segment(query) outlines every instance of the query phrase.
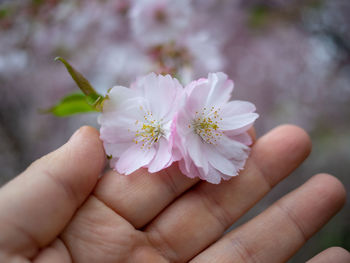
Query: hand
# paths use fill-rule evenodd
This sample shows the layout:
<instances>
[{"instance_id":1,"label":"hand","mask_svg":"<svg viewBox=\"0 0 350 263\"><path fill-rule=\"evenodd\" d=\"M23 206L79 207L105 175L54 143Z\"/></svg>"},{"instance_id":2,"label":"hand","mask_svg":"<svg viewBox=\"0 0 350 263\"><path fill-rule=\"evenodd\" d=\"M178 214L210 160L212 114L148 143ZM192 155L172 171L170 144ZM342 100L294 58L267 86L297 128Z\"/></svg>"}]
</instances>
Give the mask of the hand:
<instances>
[{"instance_id":1,"label":"hand","mask_svg":"<svg viewBox=\"0 0 350 263\"><path fill-rule=\"evenodd\" d=\"M35 162L24 172L0 190L0 262L84 262L188 262L285 262L342 207L345 199L345 192L341 183L334 177L324 174L316 175L303 185L287 195L256 217L222 237L225 230L266 194L280 181L291 173L308 155L311 147L309 137L302 129L292 126L280 126L256 141L245 169L239 176L217 186L182 176L175 165L157 174L149 174L143 169L130 176L122 176L110 171L98 179L105 164L105 154L98 134L93 128L85 127L78 130L64 146ZM311 259L312 263L328 262L327 257L334 263L349 262L350 256L346 250L339 248L331 248Z\"/></svg>"}]
</instances>

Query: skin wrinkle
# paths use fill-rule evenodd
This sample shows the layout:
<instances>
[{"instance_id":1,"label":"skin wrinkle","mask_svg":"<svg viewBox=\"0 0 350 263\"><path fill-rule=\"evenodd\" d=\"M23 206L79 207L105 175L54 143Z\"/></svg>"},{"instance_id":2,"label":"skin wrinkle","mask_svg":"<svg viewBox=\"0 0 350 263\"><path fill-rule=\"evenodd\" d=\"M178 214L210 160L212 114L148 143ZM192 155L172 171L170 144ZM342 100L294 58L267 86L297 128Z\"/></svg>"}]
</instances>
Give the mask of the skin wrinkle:
<instances>
[{"instance_id":1,"label":"skin wrinkle","mask_svg":"<svg viewBox=\"0 0 350 263\"><path fill-rule=\"evenodd\" d=\"M220 203L212 196L203 189L204 188L197 187L194 191L193 193L198 195L201 202L206 209L216 220L221 226L223 230L221 231L224 231L227 227L227 226L231 224L231 216L230 214L225 208L221 207Z\"/></svg>"},{"instance_id":2,"label":"skin wrinkle","mask_svg":"<svg viewBox=\"0 0 350 263\"><path fill-rule=\"evenodd\" d=\"M94 241L95 242L94 247L98 249L103 254L107 253L110 254L112 249L111 244L108 246L104 246L106 245L106 240L104 240L104 236L101 236L101 233L98 232L96 227L98 222L91 221L92 219L86 217L86 210L82 215L77 214L77 219L81 221L83 219L84 223L86 226L88 231L94 231L94 236L99 236L99 238L95 238ZM73 229L69 229L63 233L62 239L68 248L71 249L72 244L72 240L79 240L79 242L87 243L88 245L89 240L84 240L85 236L78 232L77 233L76 225L73 225ZM140 236L136 229L134 232L130 232L128 236L125 236L124 230L122 233L123 237L126 237L123 244L119 243L118 246L126 247L129 252L126 254L131 254L136 245L136 241L135 236ZM101 201L95 196L91 196L87 202L98 202L92 205L100 204L104 208L106 208L116 216L120 217L123 221L128 222L123 218L117 214L109 207L105 203ZM74 262L83 262L76 257L72 252L71 255ZM102 250L104 247L107 249L103 252ZM124 244L131 244L129 247ZM120 227L124 227L126 225L120 225ZM101 221L101 218L96 219ZM86 209L92 209L90 208L85 208Z\"/></svg>"},{"instance_id":3,"label":"skin wrinkle","mask_svg":"<svg viewBox=\"0 0 350 263\"><path fill-rule=\"evenodd\" d=\"M234 249L242 260L241 262L244 263L257 263L262 262L255 258L255 254L244 244L242 242L238 235L235 237L229 238L229 240L232 245Z\"/></svg>"},{"instance_id":4,"label":"skin wrinkle","mask_svg":"<svg viewBox=\"0 0 350 263\"><path fill-rule=\"evenodd\" d=\"M303 239L303 243L307 242L307 241L309 238L309 236L304 229L301 224L300 221L296 216L291 209L287 208L289 207L285 205L279 201L274 204L275 206L284 216L285 217L295 226L300 234L302 239Z\"/></svg>"},{"instance_id":5,"label":"skin wrinkle","mask_svg":"<svg viewBox=\"0 0 350 263\"><path fill-rule=\"evenodd\" d=\"M39 251L40 247L41 247L40 243L35 237L35 236L24 228L19 225L13 220L10 222L5 221L5 217L1 219L1 224L11 226L15 231L16 232L20 233L25 239L24 244L31 244L31 246L25 250L19 252L23 252L18 254L23 254L23 256L26 256L30 258L34 257ZM17 251L9 251L11 254ZM6 227L3 228L6 229Z\"/></svg>"},{"instance_id":6,"label":"skin wrinkle","mask_svg":"<svg viewBox=\"0 0 350 263\"><path fill-rule=\"evenodd\" d=\"M178 261L174 259L178 258L176 250L171 246L171 244L158 228L157 226L153 227L151 232L145 232L148 241L151 245L154 248L160 252L160 254L170 262L173 263L178 262Z\"/></svg>"},{"instance_id":7,"label":"skin wrinkle","mask_svg":"<svg viewBox=\"0 0 350 263\"><path fill-rule=\"evenodd\" d=\"M56 176L48 169L44 169L46 170L39 171L39 173L41 172L43 176L44 176L49 179L55 184L56 184L58 188L56 189L63 189L64 194L66 195L67 199L73 203L73 206L77 208L78 206L81 202L80 198L76 191L73 190L75 189L72 189L71 185L66 183L64 179L63 180L60 176Z\"/></svg>"},{"instance_id":8,"label":"skin wrinkle","mask_svg":"<svg viewBox=\"0 0 350 263\"><path fill-rule=\"evenodd\" d=\"M160 176L162 180L167 187L168 191L171 193L172 199L179 195L179 194L183 192L178 188L173 178L174 173L170 173L170 168L163 170L156 176Z\"/></svg>"},{"instance_id":9,"label":"skin wrinkle","mask_svg":"<svg viewBox=\"0 0 350 263\"><path fill-rule=\"evenodd\" d=\"M74 262L73 261L73 256L71 251L68 245L68 243L67 245L63 238L59 237L57 238L60 242L61 240L61 243L66 250L68 254L70 259L70 263Z\"/></svg>"}]
</instances>

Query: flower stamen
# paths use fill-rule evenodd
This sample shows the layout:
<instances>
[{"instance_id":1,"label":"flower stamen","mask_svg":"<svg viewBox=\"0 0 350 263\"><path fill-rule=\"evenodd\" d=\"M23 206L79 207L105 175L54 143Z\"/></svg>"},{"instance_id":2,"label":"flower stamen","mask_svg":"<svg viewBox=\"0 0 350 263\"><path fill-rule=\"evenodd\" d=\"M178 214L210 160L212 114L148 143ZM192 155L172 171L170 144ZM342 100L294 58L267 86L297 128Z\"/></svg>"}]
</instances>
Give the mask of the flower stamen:
<instances>
[{"instance_id":1,"label":"flower stamen","mask_svg":"<svg viewBox=\"0 0 350 263\"><path fill-rule=\"evenodd\" d=\"M202 112L200 114L196 111L196 116L192 124L193 129L195 133L199 135L202 139L204 141L207 143L212 144L216 144L218 138L223 135L219 128L219 124L217 120L219 118L219 113L220 109L215 110L213 106L207 113L207 108L203 108ZM190 129L191 125L189 125Z\"/></svg>"},{"instance_id":2,"label":"flower stamen","mask_svg":"<svg viewBox=\"0 0 350 263\"><path fill-rule=\"evenodd\" d=\"M143 150L146 146L149 150L153 144L159 141L160 137L165 135L165 133L163 129L160 121L157 121L153 119L153 115L151 112L147 112L147 113L144 117L144 122L139 122L138 119L135 123L135 125L139 125L140 123L141 127L135 131L135 137L133 140L135 144L142 143L141 148Z\"/></svg>"}]
</instances>

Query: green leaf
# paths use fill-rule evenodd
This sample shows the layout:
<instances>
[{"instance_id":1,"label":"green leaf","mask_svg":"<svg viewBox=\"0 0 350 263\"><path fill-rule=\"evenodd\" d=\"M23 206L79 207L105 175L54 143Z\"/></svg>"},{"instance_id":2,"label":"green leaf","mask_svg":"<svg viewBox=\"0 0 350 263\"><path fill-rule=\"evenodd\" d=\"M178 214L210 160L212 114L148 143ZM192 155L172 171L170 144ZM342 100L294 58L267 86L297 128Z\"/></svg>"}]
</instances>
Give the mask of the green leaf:
<instances>
[{"instance_id":1,"label":"green leaf","mask_svg":"<svg viewBox=\"0 0 350 263\"><path fill-rule=\"evenodd\" d=\"M68 95L61 99L61 101L59 102L54 106L49 109L45 110L41 110L42 113L51 113L59 117L64 117L76 114L83 113L92 112L96 112L97 110L94 106L89 103L85 94L79 93L73 93Z\"/></svg>"},{"instance_id":2,"label":"green leaf","mask_svg":"<svg viewBox=\"0 0 350 263\"><path fill-rule=\"evenodd\" d=\"M98 94L89 82L81 73L76 70L64 59L60 57L56 57L54 61L59 61L63 63L65 66L67 70L82 92L88 97L88 101L89 101L91 105L92 105L97 108L95 109L101 110L101 104L103 100L104 99L102 95Z\"/></svg>"}]
</instances>

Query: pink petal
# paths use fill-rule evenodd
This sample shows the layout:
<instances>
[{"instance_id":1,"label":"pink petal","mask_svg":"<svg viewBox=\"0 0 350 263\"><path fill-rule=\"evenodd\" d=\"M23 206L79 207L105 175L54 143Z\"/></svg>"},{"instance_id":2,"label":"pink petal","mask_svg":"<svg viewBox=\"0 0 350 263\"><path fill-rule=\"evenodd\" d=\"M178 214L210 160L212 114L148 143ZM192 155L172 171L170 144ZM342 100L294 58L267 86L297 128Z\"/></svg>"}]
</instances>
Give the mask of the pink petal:
<instances>
[{"instance_id":1,"label":"pink petal","mask_svg":"<svg viewBox=\"0 0 350 263\"><path fill-rule=\"evenodd\" d=\"M231 139L239 142L246 145L250 145L254 142L253 141L250 135L246 132L236 135L233 133L234 134L229 133L232 131L227 131L226 130L225 135Z\"/></svg>"},{"instance_id":2,"label":"pink petal","mask_svg":"<svg viewBox=\"0 0 350 263\"><path fill-rule=\"evenodd\" d=\"M208 174L201 178L204 180L208 181L210 183L215 184L219 184L221 180L222 176L222 173L221 173L217 170L211 166L209 166Z\"/></svg>"},{"instance_id":3,"label":"pink petal","mask_svg":"<svg viewBox=\"0 0 350 263\"><path fill-rule=\"evenodd\" d=\"M197 134L191 133L193 134L190 134L186 137L187 149L189 156L197 167L201 167L207 174L208 168L208 161L203 150L202 144L203 144L202 140Z\"/></svg>"},{"instance_id":4,"label":"pink petal","mask_svg":"<svg viewBox=\"0 0 350 263\"><path fill-rule=\"evenodd\" d=\"M234 100L236 101L231 101L226 104L222 107L220 116L223 118L230 117L232 116L241 114L254 112L256 109L255 105L249 102L245 101Z\"/></svg>"},{"instance_id":5,"label":"pink petal","mask_svg":"<svg viewBox=\"0 0 350 263\"><path fill-rule=\"evenodd\" d=\"M225 136L221 136L217 146L216 149L219 152L225 157L230 160L234 159L235 160L244 160L248 157L250 149L249 147L237 141L235 141Z\"/></svg>"},{"instance_id":6,"label":"pink petal","mask_svg":"<svg viewBox=\"0 0 350 263\"><path fill-rule=\"evenodd\" d=\"M166 121L169 121L165 119L167 115L171 115L170 112L177 110L177 102L178 98L182 95L183 89L181 85L178 80L173 78L169 75L164 76L151 73L141 78L140 78L133 84L132 89L137 91L141 93L142 95L149 103L150 110L153 114L155 118L159 120L163 118Z\"/></svg>"},{"instance_id":7,"label":"pink petal","mask_svg":"<svg viewBox=\"0 0 350 263\"><path fill-rule=\"evenodd\" d=\"M208 145L205 149L205 153L207 156L209 162L213 167L215 169L219 171L224 174L232 176L236 174L237 170L233 163L224 156L217 152L215 148L211 147Z\"/></svg>"},{"instance_id":8,"label":"pink petal","mask_svg":"<svg viewBox=\"0 0 350 263\"><path fill-rule=\"evenodd\" d=\"M161 137L158 143L158 148L156 153L153 159L148 166L148 170L150 173L154 173L159 171L164 168L170 165L169 163L172 157L170 148L168 142L165 138Z\"/></svg>"},{"instance_id":9,"label":"pink petal","mask_svg":"<svg viewBox=\"0 0 350 263\"><path fill-rule=\"evenodd\" d=\"M210 91L210 87L208 83L202 81L197 83L199 84L197 85L196 86L196 82L192 83L189 84L192 90L187 99L186 106L186 110L188 114L192 117L196 116L196 112L200 112L206 107L206 103L208 95Z\"/></svg>"},{"instance_id":10,"label":"pink petal","mask_svg":"<svg viewBox=\"0 0 350 263\"><path fill-rule=\"evenodd\" d=\"M219 128L222 130L235 130L239 129L239 131L237 131L237 135L238 134L242 132L247 130L247 126L249 130L249 125L253 125L254 121L260 116L256 113L247 113L245 114L235 115L230 117L222 118L224 119L219 122ZM243 127L243 131L242 130Z\"/></svg>"},{"instance_id":11,"label":"pink petal","mask_svg":"<svg viewBox=\"0 0 350 263\"><path fill-rule=\"evenodd\" d=\"M114 111L118 110L122 108L125 101L132 98L139 96L136 91L130 89L122 86L114 86L108 93L108 99L104 101L103 110L105 112Z\"/></svg>"},{"instance_id":12,"label":"pink petal","mask_svg":"<svg viewBox=\"0 0 350 263\"><path fill-rule=\"evenodd\" d=\"M127 175L146 165L148 165L152 159L153 159L156 152L156 151L153 146L150 149L146 148L141 149L141 147L139 144L135 144L132 146L123 153L117 162L115 167L119 173Z\"/></svg>"},{"instance_id":13,"label":"pink petal","mask_svg":"<svg viewBox=\"0 0 350 263\"><path fill-rule=\"evenodd\" d=\"M105 125L100 127L100 137L104 142L113 143L128 142L132 142L133 138L135 137L135 133L132 132L127 129L127 127L107 126Z\"/></svg>"},{"instance_id":14,"label":"pink petal","mask_svg":"<svg viewBox=\"0 0 350 263\"><path fill-rule=\"evenodd\" d=\"M179 168L182 174L186 175L187 177L192 178L200 177L200 174L198 169L193 163L193 161L189 166L187 170L184 160L180 160L179 163Z\"/></svg>"},{"instance_id":15,"label":"pink petal","mask_svg":"<svg viewBox=\"0 0 350 263\"><path fill-rule=\"evenodd\" d=\"M111 155L113 159L118 159L122 154L125 151L131 146L132 146L133 143L129 142L119 143L114 143L112 144L104 142L104 146L105 152L107 155Z\"/></svg>"},{"instance_id":16,"label":"pink petal","mask_svg":"<svg viewBox=\"0 0 350 263\"><path fill-rule=\"evenodd\" d=\"M207 102L206 104L209 108L213 106L216 107L220 107L225 103L227 103L231 96L231 94L233 90L233 81L228 79L227 75L221 72L217 72L219 73L209 73L208 78L208 82L210 85L210 91L207 98Z\"/></svg>"}]
</instances>

